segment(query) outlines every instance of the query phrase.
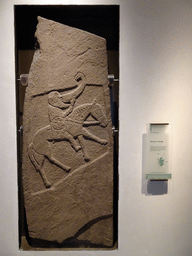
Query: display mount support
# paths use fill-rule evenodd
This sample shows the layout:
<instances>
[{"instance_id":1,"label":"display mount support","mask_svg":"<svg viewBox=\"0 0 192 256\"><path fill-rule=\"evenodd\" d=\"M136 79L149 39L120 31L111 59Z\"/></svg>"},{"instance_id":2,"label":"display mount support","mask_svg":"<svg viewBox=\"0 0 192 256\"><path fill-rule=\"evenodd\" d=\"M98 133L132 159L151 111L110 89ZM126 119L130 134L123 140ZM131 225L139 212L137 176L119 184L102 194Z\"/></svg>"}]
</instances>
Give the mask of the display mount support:
<instances>
[{"instance_id":1,"label":"display mount support","mask_svg":"<svg viewBox=\"0 0 192 256\"><path fill-rule=\"evenodd\" d=\"M114 74L109 74L108 77L109 83L109 87L113 87L114 86L114 82L119 82L119 79L116 79L114 76Z\"/></svg>"},{"instance_id":2,"label":"display mount support","mask_svg":"<svg viewBox=\"0 0 192 256\"><path fill-rule=\"evenodd\" d=\"M25 86L25 88L28 84L28 78L29 74L21 74L19 79L16 80L20 81L21 85Z\"/></svg>"},{"instance_id":3,"label":"display mount support","mask_svg":"<svg viewBox=\"0 0 192 256\"><path fill-rule=\"evenodd\" d=\"M29 74L21 74L19 79L16 80L20 81L23 86L27 86L28 84L28 78ZM109 87L113 87L114 83L114 82L118 82L119 80L118 78L117 80L114 76L114 74L109 74L108 77L109 83Z\"/></svg>"}]
</instances>

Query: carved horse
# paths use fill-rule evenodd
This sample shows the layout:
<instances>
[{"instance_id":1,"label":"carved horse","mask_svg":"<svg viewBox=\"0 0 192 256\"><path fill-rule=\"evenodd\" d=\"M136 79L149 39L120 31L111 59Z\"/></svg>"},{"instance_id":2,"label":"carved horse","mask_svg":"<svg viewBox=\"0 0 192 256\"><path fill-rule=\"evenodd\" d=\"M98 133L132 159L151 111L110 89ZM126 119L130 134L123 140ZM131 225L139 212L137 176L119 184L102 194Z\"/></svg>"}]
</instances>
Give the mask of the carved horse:
<instances>
[{"instance_id":1,"label":"carved horse","mask_svg":"<svg viewBox=\"0 0 192 256\"><path fill-rule=\"evenodd\" d=\"M72 111L67 116L63 118L57 117L56 125L48 125L37 131L32 141L28 147L28 154L30 159L32 163L40 174L46 188L52 187L49 181L43 168L44 161L47 159L52 163L63 169L64 171L69 172L71 168L54 158L52 152L52 143L57 141L68 140L75 151L82 149L83 156L85 161L89 161L89 157L85 145L84 138L92 140L103 145L107 144L107 140L102 139L95 135L89 132L86 128L86 126L93 125L99 125L102 127L106 127L108 123L106 116L101 105L94 100L92 103L83 104L77 107ZM63 102L73 101L72 106L74 103L74 97L77 98L82 92L86 84L83 73L78 73L76 77L76 81L79 82L79 86L70 94L63 95L62 98ZM90 115L96 120L90 121L85 121Z\"/></svg>"}]
</instances>

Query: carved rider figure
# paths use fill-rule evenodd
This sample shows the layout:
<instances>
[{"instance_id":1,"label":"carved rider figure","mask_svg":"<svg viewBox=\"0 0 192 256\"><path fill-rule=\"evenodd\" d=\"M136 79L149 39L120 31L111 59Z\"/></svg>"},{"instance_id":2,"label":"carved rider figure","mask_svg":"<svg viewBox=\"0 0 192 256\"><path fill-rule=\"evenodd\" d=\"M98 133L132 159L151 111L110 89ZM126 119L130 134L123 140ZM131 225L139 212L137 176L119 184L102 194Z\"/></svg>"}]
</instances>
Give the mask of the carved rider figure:
<instances>
[{"instance_id":1,"label":"carved rider figure","mask_svg":"<svg viewBox=\"0 0 192 256\"><path fill-rule=\"evenodd\" d=\"M73 96L70 102L71 103L66 103L65 100L65 95L61 95L58 91L53 91L49 93L48 98L48 111L52 136L51 140L53 140L53 141L66 139L69 140L74 149L77 151L81 148L71 134L65 128L65 117L69 115L73 110L76 98Z\"/></svg>"},{"instance_id":2,"label":"carved rider figure","mask_svg":"<svg viewBox=\"0 0 192 256\"><path fill-rule=\"evenodd\" d=\"M77 97L82 93L85 87L86 83L86 79L83 73L79 72L77 72L74 78L75 78L76 84L77 84L77 88L73 89L72 92L61 94L57 91L53 91L48 94L48 112L51 130L52 137L48 140L55 142L53 141L57 141L67 139L75 150L77 151L82 148L81 147L70 133L71 132L67 129L66 131L66 123L65 118L73 111L75 102Z\"/></svg>"}]
</instances>

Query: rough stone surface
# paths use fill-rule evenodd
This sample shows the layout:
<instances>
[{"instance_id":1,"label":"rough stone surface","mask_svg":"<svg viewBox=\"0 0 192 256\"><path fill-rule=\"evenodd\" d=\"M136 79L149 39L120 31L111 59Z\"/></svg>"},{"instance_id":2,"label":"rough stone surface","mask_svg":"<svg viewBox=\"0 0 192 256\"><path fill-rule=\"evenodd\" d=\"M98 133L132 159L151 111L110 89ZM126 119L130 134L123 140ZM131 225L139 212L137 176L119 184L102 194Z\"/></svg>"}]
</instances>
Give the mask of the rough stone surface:
<instances>
[{"instance_id":1,"label":"rough stone surface","mask_svg":"<svg viewBox=\"0 0 192 256\"><path fill-rule=\"evenodd\" d=\"M105 246L113 246L113 145L111 119L109 88L108 90L106 43L105 39L81 30L73 28L39 17L36 35L40 47L35 52L29 75L29 83L26 91L24 109L23 182L25 205L29 237L57 243L64 244L72 239L76 241L86 241L90 244Z\"/></svg>"}]
</instances>

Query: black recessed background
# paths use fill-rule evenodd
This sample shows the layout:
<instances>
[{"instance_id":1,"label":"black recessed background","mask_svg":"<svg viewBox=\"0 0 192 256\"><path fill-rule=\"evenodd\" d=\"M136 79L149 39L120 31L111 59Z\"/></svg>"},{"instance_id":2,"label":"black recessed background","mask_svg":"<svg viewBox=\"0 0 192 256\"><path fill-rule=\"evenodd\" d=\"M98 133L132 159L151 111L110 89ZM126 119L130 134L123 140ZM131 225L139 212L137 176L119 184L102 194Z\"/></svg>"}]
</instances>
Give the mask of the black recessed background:
<instances>
[{"instance_id":1,"label":"black recessed background","mask_svg":"<svg viewBox=\"0 0 192 256\"><path fill-rule=\"evenodd\" d=\"M15 20L16 42L16 46L18 50L34 49L35 44L35 40L34 35L36 30L37 22L37 16L41 16L48 19L70 26L84 30L105 38L107 41L107 50L119 50L119 5L53 5L15 5Z\"/></svg>"}]
</instances>

